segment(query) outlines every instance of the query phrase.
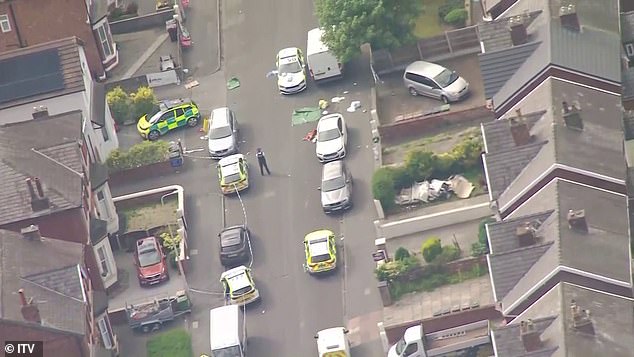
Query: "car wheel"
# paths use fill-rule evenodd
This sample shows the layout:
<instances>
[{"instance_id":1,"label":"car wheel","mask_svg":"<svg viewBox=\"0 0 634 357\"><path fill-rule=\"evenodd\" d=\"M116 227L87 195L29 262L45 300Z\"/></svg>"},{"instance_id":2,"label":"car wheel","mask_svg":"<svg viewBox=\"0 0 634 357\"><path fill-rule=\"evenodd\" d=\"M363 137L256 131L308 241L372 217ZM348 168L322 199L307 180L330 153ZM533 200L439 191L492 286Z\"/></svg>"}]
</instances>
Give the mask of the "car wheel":
<instances>
[{"instance_id":1,"label":"car wheel","mask_svg":"<svg viewBox=\"0 0 634 357\"><path fill-rule=\"evenodd\" d=\"M442 95L440 99L441 99L441 100L444 104L448 104L449 102L448 98L446 96Z\"/></svg>"},{"instance_id":2,"label":"car wheel","mask_svg":"<svg viewBox=\"0 0 634 357\"><path fill-rule=\"evenodd\" d=\"M148 135L148 140L153 141L157 140L159 138L160 134L158 131L154 130L152 131L150 131Z\"/></svg>"},{"instance_id":3,"label":"car wheel","mask_svg":"<svg viewBox=\"0 0 634 357\"><path fill-rule=\"evenodd\" d=\"M414 89L416 88L410 87L409 89L409 93L413 96L418 96L418 92Z\"/></svg>"},{"instance_id":4,"label":"car wheel","mask_svg":"<svg viewBox=\"0 0 634 357\"><path fill-rule=\"evenodd\" d=\"M192 117L187 120L187 125L190 127L195 127L198 123L198 118L194 117Z\"/></svg>"}]
</instances>

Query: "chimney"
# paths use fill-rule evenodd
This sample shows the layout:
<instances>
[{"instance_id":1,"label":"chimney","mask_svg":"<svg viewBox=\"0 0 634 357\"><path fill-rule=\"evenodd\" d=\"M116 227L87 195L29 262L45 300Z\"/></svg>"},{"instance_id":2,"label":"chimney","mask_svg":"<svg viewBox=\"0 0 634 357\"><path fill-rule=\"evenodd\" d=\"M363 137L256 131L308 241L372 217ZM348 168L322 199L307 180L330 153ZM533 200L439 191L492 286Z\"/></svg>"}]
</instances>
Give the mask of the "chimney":
<instances>
[{"instance_id":1,"label":"chimney","mask_svg":"<svg viewBox=\"0 0 634 357\"><path fill-rule=\"evenodd\" d=\"M585 216L585 210L572 210L572 209L568 211L567 217L569 229L582 233L588 233L589 230Z\"/></svg>"},{"instance_id":2,"label":"chimney","mask_svg":"<svg viewBox=\"0 0 634 357\"><path fill-rule=\"evenodd\" d=\"M580 24L578 16L576 12L575 4L570 4L566 6L561 6L559 11L559 15L562 27L566 28L573 31L578 32L580 31Z\"/></svg>"},{"instance_id":3,"label":"chimney","mask_svg":"<svg viewBox=\"0 0 634 357\"><path fill-rule=\"evenodd\" d=\"M30 226L23 228L22 228L20 232L25 239L32 241L41 241L41 234L39 228L39 226L35 225L30 225Z\"/></svg>"},{"instance_id":4,"label":"chimney","mask_svg":"<svg viewBox=\"0 0 634 357\"><path fill-rule=\"evenodd\" d=\"M44 118L49 116L48 109L46 106L36 106L38 107L33 107L33 111L32 115L33 119L37 119Z\"/></svg>"},{"instance_id":5,"label":"chimney","mask_svg":"<svg viewBox=\"0 0 634 357\"><path fill-rule=\"evenodd\" d=\"M517 117L510 120L510 129L514 142L516 146L521 146L529 144L531 141L531 137L529 129L527 124L523 117L520 109L516 109Z\"/></svg>"},{"instance_id":6,"label":"chimney","mask_svg":"<svg viewBox=\"0 0 634 357\"><path fill-rule=\"evenodd\" d=\"M33 299L31 298L27 300L23 289L19 289L18 292L20 298L21 306L21 312L24 319L31 322L41 323L41 319L39 311L37 305L33 303Z\"/></svg>"},{"instance_id":7,"label":"chimney","mask_svg":"<svg viewBox=\"0 0 634 357\"><path fill-rule=\"evenodd\" d=\"M50 208L50 203L49 198L45 197L42 185L40 179L36 177L34 180L37 191L37 195L33 187L32 181L30 178L26 179L29 190L31 198L31 206L33 211L36 212L44 210Z\"/></svg>"},{"instance_id":8,"label":"chimney","mask_svg":"<svg viewBox=\"0 0 634 357\"><path fill-rule=\"evenodd\" d=\"M536 243L536 239L535 232L530 222L525 222L516 228L516 235L518 239L519 245L520 247L524 247L532 245Z\"/></svg>"},{"instance_id":9,"label":"chimney","mask_svg":"<svg viewBox=\"0 0 634 357\"><path fill-rule=\"evenodd\" d=\"M516 16L509 19L509 29L511 37L512 43L515 47L516 46L527 43L528 37L527 30L523 20L522 16Z\"/></svg>"},{"instance_id":10,"label":"chimney","mask_svg":"<svg viewBox=\"0 0 634 357\"><path fill-rule=\"evenodd\" d=\"M570 304L571 311L572 327L577 331L589 334L594 335L595 331L594 330L593 324L590 318L590 310L583 310L577 305L575 300L571 300L571 306Z\"/></svg>"},{"instance_id":11,"label":"chimney","mask_svg":"<svg viewBox=\"0 0 634 357\"><path fill-rule=\"evenodd\" d=\"M522 342L526 351L529 352L535 351L541 348L542 344L540 334L536 329L531 319L520 322L520 334Z\"/></svg>"},{"instance_id":12,"label":"chimney","mask_svg":"<svg viewBox=\"0 0 634 357\"><path fill-rule=\"evenodd\" d=\"M562 107L563 105L562 113L565 125L569 128L574 130L583 131L584 127L583 121L580 115L580 110L576 105L570 106L566 101L562 101Z\"/></svg>"}]
</instances>

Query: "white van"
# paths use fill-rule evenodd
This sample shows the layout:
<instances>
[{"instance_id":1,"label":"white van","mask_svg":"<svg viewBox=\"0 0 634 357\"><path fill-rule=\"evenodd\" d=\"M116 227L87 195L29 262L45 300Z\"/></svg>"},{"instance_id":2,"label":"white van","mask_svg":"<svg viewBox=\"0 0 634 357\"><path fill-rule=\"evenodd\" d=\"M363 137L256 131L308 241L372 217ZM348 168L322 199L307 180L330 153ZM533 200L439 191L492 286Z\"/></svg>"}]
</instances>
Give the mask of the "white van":
<instances>
[{"instance_id":1,"label":"white van","mask_svg":"<svg viewBox=\"0 0 634 357\"><path fill-rule=\"evenodd\" d=\"M343 74L343 66L335 56L331 53L326 45L322 41L323 30L316 28L309 31L308 30L306 59L311 77L316 81L328 79L340 78Z\"/></svg>"},{"instance_id":2,"label":"white van","mask_svg":"<svg viewBox=\"0 0 634 357\"><path fill-rule=\"evenodd\" d=\"M246 339L247 337L243 312L238 305L229 305L210 310L210 340L211 356L216 357L246 357Z\"/></svg>"}]
</instances>

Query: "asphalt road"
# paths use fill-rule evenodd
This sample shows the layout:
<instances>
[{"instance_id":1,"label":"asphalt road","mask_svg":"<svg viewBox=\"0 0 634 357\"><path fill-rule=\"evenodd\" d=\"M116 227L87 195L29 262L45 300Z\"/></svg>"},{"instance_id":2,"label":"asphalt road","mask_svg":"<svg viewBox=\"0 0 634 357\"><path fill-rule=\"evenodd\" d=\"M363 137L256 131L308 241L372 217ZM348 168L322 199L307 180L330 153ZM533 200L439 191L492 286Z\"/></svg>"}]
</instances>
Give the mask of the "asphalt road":
<instances>
[{"instance_id":1,"label":"asphalt road","mask_svg":"<svg viewBox=\"0 0 634 357\"><path fill-rule=\"evenodd\" d=\"M182 54L185 67L190 71L189 75L193 77L205 77L219 70L220 67L218 49L219 45L218 26L218 0L192 0L186 12L187 20L186 18L185 26L192 36L193 45L191 48L183 50Z\"/></svg>"}]
</instances>

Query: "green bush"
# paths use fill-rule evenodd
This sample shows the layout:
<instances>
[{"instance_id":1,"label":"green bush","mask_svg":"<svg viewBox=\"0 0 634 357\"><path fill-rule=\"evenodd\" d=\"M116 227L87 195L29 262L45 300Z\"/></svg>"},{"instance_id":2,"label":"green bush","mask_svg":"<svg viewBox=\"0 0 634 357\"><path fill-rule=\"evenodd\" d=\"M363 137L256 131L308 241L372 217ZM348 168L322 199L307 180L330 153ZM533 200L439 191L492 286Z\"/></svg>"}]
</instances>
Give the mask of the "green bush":
<instances>
[{"instance_id":1,"label":"green bush","mask_svg":"<svg viewBox=\"0 0 634 357\"><path fill-rule=\"evenodd\" d=\"M111 173L125 170L148 165L164 161L166 161L169 147L169 143L162 141L143 141L133 146L127 151L123 151L119 149L113 150L106 161L106 163Z\"/></svg>"},{"instance_id":2,"label":"green bush","mask_svg":"<svg viewBox=\"0 0 634 357\"><path fill-rule=\"evenodd\" d=\"M157 104L156 98L152 89L148 87L143 86L138 88L136 92L130 94L130 98L131 110L134 120L136 120L144 115L153 111Z\"/></svg>"},{"instance_id":3,"label":"green bush","mask_svg":"<svg viewBox=\"0 0 634 357\"><path fill-rule=\"evenodd\" d=\"M420 268L420 264L417 258L413 256L408 257L400 260L394 260L383 264L375 270L375 275L379 281L387 281L391 282L400 279L407 280L406 275L410 273L414 269Z\"/></svg>"},{"instance_id":4,"label":"green bush","mask_svg":"<svg viewBox=\"0 0 634 357\"><path fill-rule=\"evenodd\" d=\"M437 159L435 154L429 151L415 150L407 153L405 160L405 167L411 179L410 184L416 181L421 181L427 179L432 175L434 166L436 165Z\"/></svg>"},{"instance_id":5,"label":"green bush","mask_svg":"<svg viewBox=\"0 0 634 357\"><path fill-rule=\"evenodd\" d=\"M406 248L402 247L399 247L396 251L394 255L394 259L397 260L402 260L410 257L410 253L409 252Z\"/></svg>"},{"instance_id":6,"label":"green bush","mask_svg":"<svg viewBox=\"0 0 634 357\"><path fill-rule=\"evenodd\" d=\"M441 20L445 20L444 19L452 10L456 9L460 9L464 8L465 3L464 0L446 0L445 3L438 8L438 15Z\"/></svg>"},{"instance_id":7,"label":"green bush","mask_svg":"<svg viewBox=\"0 0 634 357\"><path fill-rule=\"evenodd\" d=\"M440 254L434 259L434 263L439 264L445 264L449 262L454 261L460 258L461 252L459 248L453 245L449 245L447 246L443 246Z\"/></svg>"},{"instance_id":8,"label":"green bush","mask_svg":"<svg viewBox=\"0 0 634 357\"><path fill-rule=\"evenodd\" d=\"M375 171L372 178L372 187L373 197L381 202L383 209L387 210L395 206L394 200L396 195L396 189L394 181L394 169L389 167L382 167Z\"/></svg>"},{"instance_id":9,"label":"green bush","mask_svg":"<svg viewBox=\"0 0 634 357\"><path fill-rule=\"evenodd\" d=\"M117 123L121 124L126 121L129 116L130 112L130 99L128 95L122 88L118 86L109 91L106 96L107 102L110 108L113 118Z\"/></svg>"},{"instance_id":10,"label":"green bush","mask_svg":"<svg viewBox=\"0 0 634 357\"><path fill-rule=\"evenodd\" d=\"M442 247L440 239L436 237L433 237L428 239L422 244L421 251L424 259L427 263L431 263L436 257L442 253Z\"/></svg>"},{"instance_id":11,"label":"green bush","mask_svg":"<svg viewBox=\"0 0 634 357\"><path fill-rule=\"evenodd\" d=\"M457 8L452 10L443 18L444 22L451 25L456 27L460 27L464 26L467 18L468 14L467 10L463 8L459 9Z\"/></svg>"},{"instance_id":12,"label":"green bush","mask_svg":"<svg viewBox=\"0 0 634 357\"><path fill-rule=\"evenodd\" d=\"M489 253L488 240L486 229L486 224L495 222L495 218L489 217L480 221L478 228L478 241L472 244L471 249L471 255L475 257Z\"/></svg>"},{"instance_id":13,"label":"green bush","mask_svg":"<svg viewBox=\"0 0 634 357\"><path fill-rule=\"evenodd\" d=\"M189 334L185 329L179 328L173 330L161 333L149 339L147 343L147 357L191 357L193 354L191 343L191 338Z\"/></svg>"}]
</instances>

